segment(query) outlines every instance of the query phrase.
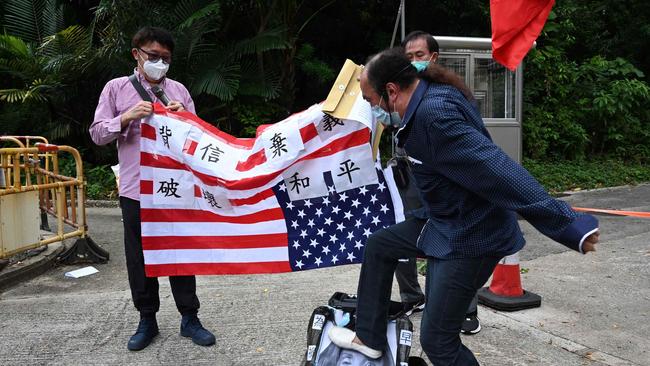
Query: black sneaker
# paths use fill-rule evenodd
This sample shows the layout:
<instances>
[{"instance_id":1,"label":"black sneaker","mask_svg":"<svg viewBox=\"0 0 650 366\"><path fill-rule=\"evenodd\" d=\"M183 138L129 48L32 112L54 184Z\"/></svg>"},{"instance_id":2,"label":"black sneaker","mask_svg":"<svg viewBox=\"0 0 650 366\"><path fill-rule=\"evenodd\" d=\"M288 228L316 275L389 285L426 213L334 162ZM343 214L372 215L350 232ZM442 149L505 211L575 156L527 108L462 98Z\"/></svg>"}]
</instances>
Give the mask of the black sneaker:
<instances>
[{"instance_id":1,"label":"black sneaker","mask_svg":"<svg viewBox=\"0 0 650 366\"><path fill-rule=\"evenodd\" d=\"M403 309L403 313L407 316L409 316L415 313L423 311L425 307L425 299L423 299L413 302L406 302L402 303Z\"/></svg>"},{"instance_id":2,"label":"black sneaker","mask_svg":"<svg viewBox=\"0 0 650 366\"><path fill-rule=\"evenodd\" d=\"M481 331L481 327L480 322L477 316L477 313L471 313L466 315L466 319L463 322L461 328L461 333L471 335L479 333Z\"/></svg>"}]
</instances>

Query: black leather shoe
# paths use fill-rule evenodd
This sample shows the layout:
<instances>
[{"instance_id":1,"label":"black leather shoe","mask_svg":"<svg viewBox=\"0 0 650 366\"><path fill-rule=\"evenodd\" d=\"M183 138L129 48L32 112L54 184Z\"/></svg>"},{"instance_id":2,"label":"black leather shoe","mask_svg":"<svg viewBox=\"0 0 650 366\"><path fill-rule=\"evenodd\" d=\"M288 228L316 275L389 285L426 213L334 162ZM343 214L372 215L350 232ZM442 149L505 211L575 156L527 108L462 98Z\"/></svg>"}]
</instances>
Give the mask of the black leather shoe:
<instances>
[{"instance_id":1,"label":"black leather shoe","mask_svg":"<svg viewBox=\"0 0 650 366\"><path fill-rule=\"evenodd\" d=\"M181 322L181 327L180 332L181 336L186 337L190 337L195 344L203 346L209 346L215 344L216 339L214 335L203 327L200 321L196 315L183 315Z\"/></svg>"},{"instance_id":2,"label":"black leather shoe","mask_svg":"<svg viewBox=\"0 0 650 366\"><path fill-rule=\"evenodd\" d=\"M141 318L137 329L135 334L128 340L127 348L132 351L137 351L141 350L145 348L150 344L153 339L159 332L158 326L155 317L147 317L145 318Z\"/></svg>"}]
</instances>

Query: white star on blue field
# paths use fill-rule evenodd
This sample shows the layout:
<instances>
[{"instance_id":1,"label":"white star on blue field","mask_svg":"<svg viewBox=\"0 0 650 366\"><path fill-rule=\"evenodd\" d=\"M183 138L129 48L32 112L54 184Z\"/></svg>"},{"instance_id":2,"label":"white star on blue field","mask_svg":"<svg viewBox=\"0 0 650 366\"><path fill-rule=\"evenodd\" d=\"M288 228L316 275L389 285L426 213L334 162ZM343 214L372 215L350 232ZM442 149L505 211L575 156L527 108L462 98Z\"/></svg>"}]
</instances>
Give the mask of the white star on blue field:
<instances>
[{"instance_id":1,"label":"white star on blue field","mask_svg":"<svg viewBox=\"0 0 650 366\"><path fill-rule=\"evenodd\" d=\"M325 180L328 186L329 195L325 196L290 202L284 181L273 188L287 223L289 259L292 270L296 271L362 262L366 240L374 231L395 224L393 205L382 172L378 170L379 183L360 187L342 192L336 192L329 173L325 172Z\"/></svg>"}]
</instances>

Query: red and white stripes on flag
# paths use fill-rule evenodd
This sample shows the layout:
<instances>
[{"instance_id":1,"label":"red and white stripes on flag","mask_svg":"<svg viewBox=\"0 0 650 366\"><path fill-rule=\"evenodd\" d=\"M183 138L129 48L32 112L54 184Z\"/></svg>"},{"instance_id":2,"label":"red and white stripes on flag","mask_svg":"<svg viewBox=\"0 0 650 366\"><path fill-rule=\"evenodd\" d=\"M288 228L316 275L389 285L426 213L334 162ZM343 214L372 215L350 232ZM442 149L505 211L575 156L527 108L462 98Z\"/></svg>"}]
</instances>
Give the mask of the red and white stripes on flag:
<instances>
[{"instance_id":1,"label":"red and white stripes on flag","mask_svg":"<svg viewBox=\"0 0 650 366\"><path fill-rule=\"evenodd\" d=\"M337 120L323 114L319 104L268 127L256 139L239 139L225 133L187 112L171 113L155 104L153 116L141 124L141 204L142 242L147 276L262 273L285 272L292 270L288 250L287 224L273 187L292 188L292 200L324 196L335 187L340 192L378 182L369 146L370 121ZM346 159L357 167L355 181L348 175L349 181L336 176ZM335 179L331 187L324 183L323 172L331 172Z\"/></svg>"}]
</instances>

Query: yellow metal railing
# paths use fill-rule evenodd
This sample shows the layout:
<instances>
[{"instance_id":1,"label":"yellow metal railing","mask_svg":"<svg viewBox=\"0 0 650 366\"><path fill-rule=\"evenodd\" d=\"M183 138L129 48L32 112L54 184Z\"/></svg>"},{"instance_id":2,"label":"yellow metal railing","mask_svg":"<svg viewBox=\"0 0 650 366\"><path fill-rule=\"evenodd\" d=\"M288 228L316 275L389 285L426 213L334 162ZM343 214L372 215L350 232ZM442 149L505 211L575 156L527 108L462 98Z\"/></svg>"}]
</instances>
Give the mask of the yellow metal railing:
<instances>
[{"instance_id":1,"label":"yellow metal railing","mask_svg":"<svg viewBox=\"0 0 650 366\"><path fill-rule=\"evenodd\" d=\"M74 237L78 237L83 241L82 248L75 248L80 259L103 262L108 261L108 253L88 241L85 205L85 186L81 156L77 150L69 146L61 146L48 144L46 139L38 136L0 136L0 141L13 143L19 147L0 148L0 174L4 174L4 179L0 179L0 199L6 196L15 195L25 192L37 191L39 208L42 212L46 212L57 218L57 230L56 234L46 239L42 239L36 242L13 244L15 249L6 250L4 245L0 247L0 259L5 258L27 250L37 248L55 242ZM59 154L63 152L71 155L75 163L75 177L66 176L59 173ZM74 229L68 232L64 230L65 223ZM3 230L20 230L20 228L9 228L3 227ZM106 257L102 259L90 258L94 256ZM35 140L39 142L32 145Z\"/></svg>"}]
</instances>

